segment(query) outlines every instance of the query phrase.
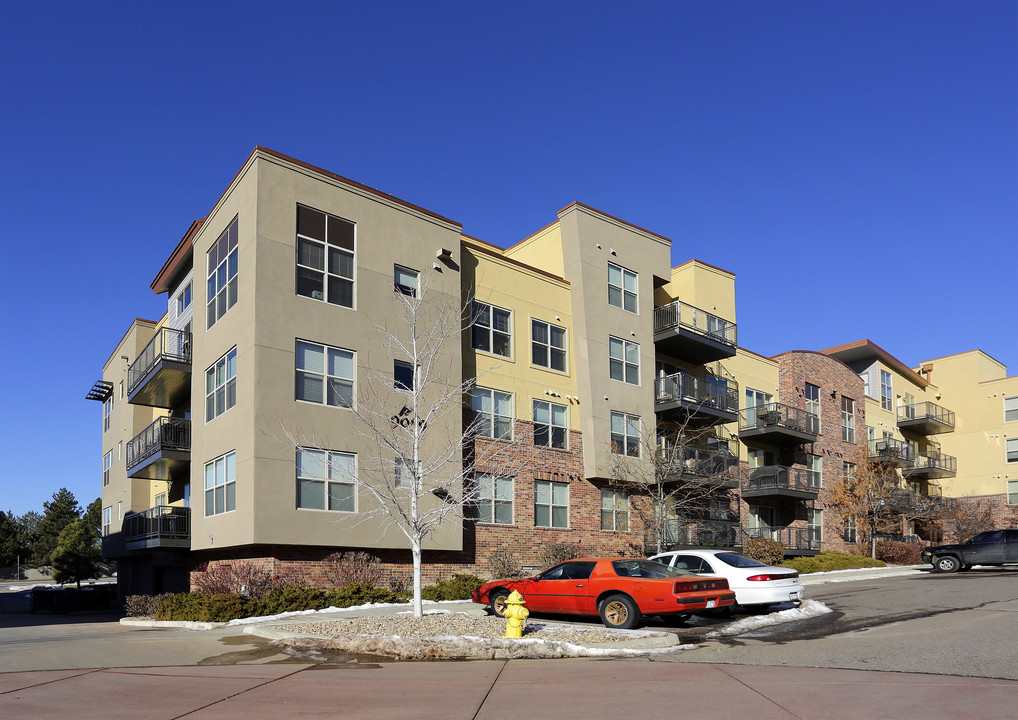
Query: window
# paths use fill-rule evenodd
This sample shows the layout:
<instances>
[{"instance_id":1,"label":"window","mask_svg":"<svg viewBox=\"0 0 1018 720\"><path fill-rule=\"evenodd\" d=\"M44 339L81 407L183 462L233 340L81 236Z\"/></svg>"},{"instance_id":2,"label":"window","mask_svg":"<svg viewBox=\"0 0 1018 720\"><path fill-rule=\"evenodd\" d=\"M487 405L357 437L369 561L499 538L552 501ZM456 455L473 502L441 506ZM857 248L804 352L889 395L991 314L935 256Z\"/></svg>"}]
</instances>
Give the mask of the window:
<instances>
[{"instance_id":1,"label":"window","mask_svg":"<svg viewBox=\"0 0 1018 720\"><path fill-rule=\"evenodd\" d=\"M708 507L708 515L710 520L721 520L726 521L730 520L731 510L729 501L725 500L710 500Z\"/></svg>"},{"instance_id":2,"label":"window","mask_svg":"<svg viewBox=\"0 0 1018 720\"><path fill-rule=\"evenodd\" d=\"M806 454L806 458L807 478L809 486L813 488L818 488L822 487L822 456L811 454Z\"/></svg>"},{"instance_id":3,"label":"window","mask_svg":"<svg viewBox=\"0 0 1018 720\"><path fill-rule=\"evenodd\" d=\"M394 269L394 287L395 291L410 297L417 297L419 272L395 264Z\"/></svg>"},{"instance_id":4,"label":"window","mask_svg":"<svg viewBox=\"0 0 1018 720\"><path fill-rule=\"evenodd\" d=\"M821 414L820 397L820 387L810 383L805 383L805 389L806 411L817 417L816 426L810 429L820 433L819 419Z\"/></svg>"},{"instance_id":5,"label":"window","mask_svg":"<svg viewBox=\"0 0 1018 720\"><path fill-rule=\"evenodd\" d=\"M900 414L902 418L911 419L915 418L916 409L915 405L917 401L913 393L903 393L902 406L900 410Z\"/></svg>"},{"instance_id":6,"label":"window","mask_svg":"<svg viewBox=\"0 0 1018 720\"><path fill-rule=\"evenodd\" d=\"M841 397L841 415L842 437L843 441L855 443L855 423L854 400L846 397Z\"/></svg>"},{"instance_id":7,"label":"window","mask_svg":"<svg viewBox=\"0 0 1018 720\"><path fill-rule=\"evenodd\" d=\"M473 326L472 331L472 348L505 357L511 357L511 312L485 303L474 301L472 307Z\"/></svg>"},{"instance_id":8,"label":"window","mask_svg":"<svg viewBox=\"0 0 1018 720\"><path fill-rule=\"evenodd\" d=\"M1006 463L1018 463L1018 438L1008 438L1006 441Z\"/></svg>"},{"instance_id":9,"label":"window","mask_svg":"<svg viewBox=\"0 0 1018 720\"><path fill-rule=\"evenodd\" d=\"M207 264L207 327L211 328L237 301L238 289L237 281L238 263L238 221L236 217L208 251Z\"/></svg>"},{"instance_id":10,"label":"window","mask_svg":"<svg viewBox=\"0 0 1018 720\"><path fill-rule=\"evenodd\" d=\"M118 501L118 520L122 522L123 516L123 501Z\"/></svg>"},{"instance_id":11,"label":"window","mask_svg":"<svg viewBox=\"0 0 1018 720\"><path fill-rule=\"evenodd\" d=\"M309 207L297 205L296 267L296 294L350 308L354 306L355 223Z\"/></svg>"},{"instance_id":12,"label":"window","mask_svg":"<svg viewBox=\"0 0 1018 720\"><path fill-rule=\"evenodd\" d=\"M176 298L176 316L180 318L190 306L192 301L192 283L188 283L186 287L180 293Z\"/></svg>"},{"instance_id":13,"label":"window","mask_svg":"<svg viewBox=\"0 0 1018 720\"><path fill-rule=\"evenodd\" d=\"M854 543L858 542L857 523L855 517L849 517L845 519L844 534L844 541L847 543Z\"/></svg>"},{"instance_id":14,"label":"window","mask_svg":"<svg viewBox=\"0 0 1018 720\"><path fill-rule=\"evenodd\" d=\"M1008 505L1018 505L1018 479L1014 480L1008 480L1007 487Z\"/></svg>"},{"instance_id":15,"label":"window","mask_svg":"<svg viewBox=\"0 0 1018 720\"><path fill-rule=\"evenodd\" d=\"M167 492L160 492L155 495L154 502L154 506L158 507L167 505Z\"/></svg>"},{"instance_id":16,"label":"window","mask_svg":"<svg viewBox=\"0 0 1018 720\"><path fill-rule=\"evenodd\" d=\"M880 370L880 380L881 406L883 410L894 411L892 380L890 372L884 370Z\"/></svg>"},{"instance_id":17,"label":"window","mask_svg":"<svg viewBox=\"0 0 1018 720\"><path fill-rule=\"evenodd\" d=\"M112 517L112 506L103 508L102 515L102 534L104 537L110 535L111 531Z\"/></svg>"},{"instance_id":18,"label":"window","mask_svg":"<svg viewBox=\"0 0 1018 720\"><path fill-rule=\"evenodd\" d=\"M544 527L568 528L568 500L569 496L568 483L548 481L535 481L535 526Z\"/></svg>"},{"instance_id":19,"label":"window","mask_svg":"<svg viewBox=\"0 0 1018 720\"><path fill-rule=\"evenodd\" d=\"M124 398L125 388L125 384L123 380L119 382L119 395L122 400Z\"/></svg>"},{"instance_id":20,"label":"window","mask_svg":"<svg viewBox=\"0 0 1018 720\"><path fill-rule=\"evenodd\" d=\"M513 478L486 474L479 474L474 477L477 484L477 496L476 505L478 522L486 524L502 524L509 525L513 524Z\"/></svg>"},{"instance_id":21,"label":"window","mask_svg":"<svg viewBox=\"0 0 1018 720\"><path fill-rule=\"evenodd\" d=\"M601 489L601 530L629 531L629 502L627 493L621 490L613 489Z\"/></svg>"},{"instance_id":22,"label":"window","mask_svg":"<svg viewBox=\"0 0 1018 720\"><path fill-rule=\"evenodd\" d=\"M109 430L111 422L111 415L114 405L114 401L112 395L103 402L103 432Z\"/></svg>"},{"instance_id":23,"label":"window","mask_svg":"<svg viewBox=\"0 0 1018 720\"><path fill-rule=\"evenodd\" d=\"M393 368L394 388L404 390L410 391L414 390L415 378L414 368L411 364L399 361L394 361Z\"/></svg>"},{"instance_id":24,"label":"window","mask_svg":"<svg viewBox=\"0 0 1018 720\"><path fill-rule=\"evenodd\" d=\"M397 457L394 461L394 486L398 488L412 488L416 487L414 475L411 469L411 463L406 462L404 459ZM418 471L417 476L420 477L420 466L418 466Z\"/></svg>"},{"instance_id":25,"label":"window","mask_svg":"<svg viewBox=\"0 0 1018 720\"><path fill-rule=\"evenodd\" d=\"M566 329L538 320L532 320L532 365L539 366L562 372L567 372L566 355Z\"/></svg>"},{"instance_id":26,"label":"window","mask_svg":"<svg viewBox=\"0 0 1018 720\"><path fill-rule=\"evenodd\" d=\"M535 446L544 446L559 449L567 449L567 437L568 433L567 412L566 406L553 403L534 400L533 405L534 440Z\"/></svg>"},{"instance_id":27,"label":"window","mask_svg":"<svg viewBox=\"0 0 1018 720\"><path fill-rule=\"evenodd\" d=\"M771 403L773 399L773 395L747 387L745 391L745 402L746 422L748 426L755 426L757 423L757 408L765 406Z\"/></svg>"},{"instance_id":28,"label":"window","mask_svg":"<svg viewBox=\"0 0 1018 720\"><path fill-rule=\"evenodd\" d=\"M867 425L866 430L867 442L871 441L876 439L876 435L875 428Z\"/></svg>"},{"instance_id":29,"label":"window","mask_svg":"<svg viewBox=\"0 0 1018 720\"><path fill-rule=\"evenodd\" d=\"M818 546L822 541L823 511L816 509L808 509L808 530L810 542L814 547Z\"/></svg>"},{"instance_id":30,"label":"window","mask_svg":"<svg viewBox=\"0 0 1018 720\"><path fill-rule=\"evenodd\" d=\"M356 454L297 448L297 508L304 509L355 512Z\"/></svg>"},{"instance_id":31,"label":"window","mask_svg":"<svg viewBox=\"0 0 1018 720\"><path fill-rule=\"evenodd\" d=\"M842 476L846 481L850 481L854 480L856 473L856 464L849 462L842 462Z\"/></svg>"},{"instance_id":32,"label":"window","mask_svg":"<svg viewBox=\"0 0 1018 720\"><path fill-rule=\"evenodd\" d=\"M222 414L236 404L236 368L237 350L233 348L206 371L206 423Z\"/></svg>"},{"instance_id":33,"label":"window","mask_svg":"<svg viewBox=\"0 0 1018 720\"><path fill-rule=\"evenodd\" d=\"M297 340L295 355L295 396L296 400L347 408L351 408L353 404L354 352L316 343Z\"/></svg>"},{"instance_id":34,"label":"window","mask_svg":"<svg viewBox=\"0 0 1018 720\"><path fill-rule=\"evenodd\" d=\"M207 517L236 510L236 465L235 452L232 451L205 464L204 468L205 480L205 516Z\"/></svg>"},{"instance_id":35,"label":"window","mask_svg":"<svg viewBox=\"0 0 1018 720\"><path fill-rule=\"evenodd\" d=\"M613 337L609 337L610 378L639 386L639 344Z\"/></svg>"},{"instance_id":36,"label":"window","mask_svg":"<svg viewBox=\"0 0 1018 720\"><path fill-rule=\"evenodd\" d=\"M867 396L872 397L870 390L870 377L868 372L860 374L863 384L864 395Z\"/></svg>"},{"instance_id":37,"label":"window","mask_svg":"<svg viewBox=\"0 0 1018 720\"><path fill-rule=\"evenodd\" d=\"M638 314L637 290L638 280L638 274L618 266L608 263L608 298L609 304Z\"/></svg>"},{"instance_id":38,"label":"window","mask_svg":"<svg viewBox=\"0 0 1018 720\"><path fill-rule=\"evenodd\" d=\"M110 474L112 463L112 450L106 453L103 458L103 487L110 485Z\"/></svg>"},{"instance_id":39,"label":"window","mask_svg":"<svg viewBox=\"0 0 1018 720\"><path fill-rule=\"evenodd\" d=\"M476 435L506 440L512 440L513 417L512 394L482 387L475 387L472 392L472 407L474 414L474 428Z\"/></svg>"},{"instance_id":40,"label":"window","mask_svg":"<svg viewBox=\"0 0 1018 720\"><path fill-rule=\"evenodd\" d=\"M640 457L640 449L641 425L639 416L613 411L610 415L611 437L611 452L618 454L622 454L632 457Z\"/></svg>"},{"instance_id":41,"label":"window","mask_svg":"<svg viewBox=\"0 0 1018 720\"><path fill-rule=\"evenodd\" d=\"M118 460L122 460L123 458L123 441L119 441L118 444Z\"/></svg>"},{"instance_id":42,"label":"window","mask_svg":"<svg viewBox=\"0 0 1018 720\"><path fill-rule=\"evenodd\" d=\"M1004 422L1018 422L1018 396L1004 398Z\"/></svg>"}]
</instances>

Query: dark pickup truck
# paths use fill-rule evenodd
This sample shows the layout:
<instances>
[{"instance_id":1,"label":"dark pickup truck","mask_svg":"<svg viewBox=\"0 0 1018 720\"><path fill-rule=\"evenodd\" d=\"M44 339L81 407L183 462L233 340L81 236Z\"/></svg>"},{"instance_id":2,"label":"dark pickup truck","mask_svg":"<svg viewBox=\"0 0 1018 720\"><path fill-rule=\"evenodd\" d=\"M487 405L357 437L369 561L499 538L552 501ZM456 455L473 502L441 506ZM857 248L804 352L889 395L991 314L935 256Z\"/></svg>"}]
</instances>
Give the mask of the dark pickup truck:
<instances>
[{"instance_id":1,"label":"dark pickup truck","mask_svg":"<svg viewBox=\"0 0 1018 720\"><path fill-rule=\"evenodd\" d=\"M958 544L929 547L922 552L922 560L933 565L934 570L942 572L953 572L966 569L974 565L999 565L1018 562L1018 529L1002 529L982 532L962 543Z\"/></svg>"}]
</instances>

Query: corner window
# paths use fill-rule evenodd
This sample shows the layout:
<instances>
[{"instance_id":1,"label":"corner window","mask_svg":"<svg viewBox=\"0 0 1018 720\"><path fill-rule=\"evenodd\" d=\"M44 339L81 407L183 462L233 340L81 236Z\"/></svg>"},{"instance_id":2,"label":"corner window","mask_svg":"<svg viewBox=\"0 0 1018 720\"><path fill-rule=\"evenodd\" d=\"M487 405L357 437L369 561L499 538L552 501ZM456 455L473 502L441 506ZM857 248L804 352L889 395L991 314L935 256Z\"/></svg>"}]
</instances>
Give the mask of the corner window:
<instances>
[{"instance_id":1,"label":"corner window","mask_svg":"<svg viewBox=\"0 0 1018 720\"><path fill-rule=\"evenodd\" d=\"M238 221L235 217L231 224L221 235L209 250L207 260L207 328L211 328L237 301L238 293L237 277L238 269Z\"/></svg>"},{"instance_id":2,"label":"corner window","mask_svg":"<svg viewBox=\"0 0 1018 720\"><path fill-rule=\"evenodd\" d=\"M626 310L633 313L638 313L638 298L637 294L638 280L638 274L614 264L608 263L608 298L609 304Z\"/></svg>"},{"instance_id":3,"label":"corner window","mask_svg":"<svg viewBox=\"0 0 1018 720\"><path fill-rule=\"evenodd\" d=\"M535 481L535 526L541 527L568 528L569 492L568 483L547 481Z\"/></svg>"},{"instance_id":4,"label":"corner window","mask_svg":"<svg viewBox=\"0 0 1018 720\"><path fill-rule=\"evenodd\" d=\"M472 348L504 357L511 357L511 312L485 303L474 301L472 305Z\"/></svg>"},{"instance_id":5,"label":"corner window","mask_svg":"<svg viewBox=\"0 0 1018 720\"><path fill-rule=\"evenodd\" d=\"M354 306L355 223L309 207L297 205L296 267L296 294L349 308Z\"/></svg>"},{"instance_id":6,"label":"corner window","mask_svg":"<svg viewBox=\"0 0 1018 720\"><path fill-rule=\"evenodd\" d=\"M106 453L103 458L103 487L110 485L110 477L112 462L112 450Z\"/></svg>"},{"instance_id":7,"label":"corner window","mask_svg":"<svg viewBox=\"0 0 1018 720\"><path fill-rule=\"evenodd\" d=\"M553 403L534 400L533 405L534 440L535 446L544 446L563 450L567 449L568 423L566 406Z\"/></svg>"},{"instance_id":8,"label":"corner window","mask_svg":"<svg viewBox=\"0 0 1018 720\"><path fill-rule=\"evenodd\" d=\"M206 371L206 422L210 421L232 408L236 403L236 370L237 350L233 348Z\"/></svg>"},{"instance_id":9,"label":"corner window","mask_svg":"<svg viewBox=\"0 0 1018 720\"><path fill-rule=\"evenodd\" d=\"M641 425L639 416L613 411L610 415L611 437L611 452L632 457L640 457L640 447Z\"/></svg>"},{"instance_id":10,"label":"corner window","mask_svg":"<svg viewBox=\"0 0 1018 720\"><path fill-rule=\"evenodd\" d=\"M841 414L842 436L843 441L855 443L855 423L854 400L846 397L841 397Z\"/></svg>"},{"instance_id":11,"label":"corner window","mask_svg":"<svg viewBox=\"0 0 1018 720\"><path fill-rule=\"evenodd\" d=\"M482 387L475 387L472 391L472 409L474 413L474 431L479 436L508 440L512 440L513 417L512 394Z\"/></svg>"},{"instance_id":12,"label":"corner window","mask_svg":"<svg viewBox=\"0 0 1018 720\"><path fill-rule=\"evenodd\" d=\"M297 340L295 356L295 399L303 401L339 407L349 408L353 407L354 355L352 351L304 341Z\"/></svg>"},{"instance_id":13,"label":"corner window","mask_svg":"<svg viewBox=\"0 0 1018 720\"><path fill-rule=\"evenodd\" d=\"M394 290L409 297L417 297L419 276L419 272L398 265L394 265Z\"/></svg>"},{"instance_id":14,"label":"corner window","mask_svg":"<svg viewBox=\"0 0 1018 720\"><path fill-rule=\"evenodd\" d=\"M304 509L350 512L355 512L356 454L297 448L297 508Z\"/></svg>"},{"instance_id":15,"label":"corner window","mask_svg":"<svg viewBox=\"0 0 1018 720\"><path fill-rule=\"evenodd\" d=\"M513 478L486 474L479 474L474 477L477 484L477 494L476 505L478 522L486 524L500 524L509 525L513 524Z\"/></svg>"},{"instance_id":16,"label":"corner window","mask_svg":"<svg viewBox=\"0 0 1018 720\"><path fill-rule=\"evenodd\" d=\"M566 329L538 320L532 320L532 361L533 365L563 372L567 372L566 353Z\"/></svg>"},{"instance_id":17,"label":"corner window","mask_svg":"<svg viewBox=\"0 0 1018 720\"><path fill-rule=\"evenodd\" d=\"M414 374L414 368L411 364L399 361L394 361L393 368L394 388L402 390L413 391L415 382Z\"/></svg>"},{"instance_id":18,"label":"corner window","mask_svg":"<svg viewBox=\"0 0 1018 720\"><path fill-rule=\"evenodd\" d=\"M629 531L629 500L626 492L616 489L601 489L601 530Z\"/></svg>"},{"instance_id":19,"label":"corner window","mask_svg":"<svg viewBox=\"0 0 1018 720\"><path fill-rule=\"evenodd\" d=\"M204 469L205 485L205 513L206 517L233 511L236 507L236 465L235 452L232 451L205 464Z\"/></svg>"},{"instance_id":20,"label":"corner window","mask_svg":"<svg viewBox=\"0 0 1018 720\"><path fill-rule=\"evenodd\" d=\"M1018 396L1004 398L1004 422L1018 422Z\"/></svg>"},{"instance_id":21,"label":"corner window","mask_svg":"<svg viewBox=\"0 0 1018 720\"><path fill-rule=\"evenodd\" d=\"M890 411L894 410L893 390L891 373L884 370L880 370L880 390L881 406L883 410Z\"/></svg>"},{"instance_id":22,"label":"corner window","mask_svg":"<svg viewBox=\"0 0 1018 720\"><path fill-rule=\"evenodd\" d=\"M639 344L613 337L609 337L610 377L615 380L623 381L630 384L639 385Z\"/></svg>"}]
</instances>

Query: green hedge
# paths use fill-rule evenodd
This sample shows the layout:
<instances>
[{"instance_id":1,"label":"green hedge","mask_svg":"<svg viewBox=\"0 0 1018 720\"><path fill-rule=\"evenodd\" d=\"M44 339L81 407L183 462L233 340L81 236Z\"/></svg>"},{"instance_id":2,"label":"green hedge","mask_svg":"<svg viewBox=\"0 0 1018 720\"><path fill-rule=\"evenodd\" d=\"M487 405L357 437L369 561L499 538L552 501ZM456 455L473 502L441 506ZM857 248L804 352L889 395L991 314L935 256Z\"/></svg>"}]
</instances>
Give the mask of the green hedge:
<instances>
[{"instance_id":1,"label":"green hedge","mask_svg":"<svg viewBox=\"0 0 1018 720\"><path fill-rule=\"evenodd\" d=\"M452 578L440 581L422 588L422 595L423 599L434 601L453 600L470 600L472 591L482 585L484 581L475 575L467 574L455 574Z\"/></svg>"},{"instance_id":2,"label":"green hedge","mask_svg":"<svg viewBox=\"0 0 1018 720\"><path fill-rule=\"evenodd\" d=\"M879 567L886 567L886 563L882 561L835 551L821 551L818 555L791 559L781 562L780 566L796 569L802 574L840 570Z\"/></svg>"}]
</instances>

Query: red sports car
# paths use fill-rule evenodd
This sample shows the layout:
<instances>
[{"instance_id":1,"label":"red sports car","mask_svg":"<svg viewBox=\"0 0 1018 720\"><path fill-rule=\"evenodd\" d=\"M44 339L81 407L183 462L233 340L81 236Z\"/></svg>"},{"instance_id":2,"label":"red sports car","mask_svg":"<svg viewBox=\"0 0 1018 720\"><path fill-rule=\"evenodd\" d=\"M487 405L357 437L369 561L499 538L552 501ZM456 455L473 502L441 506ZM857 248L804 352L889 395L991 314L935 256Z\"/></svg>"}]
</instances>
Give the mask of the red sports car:
<instances>
[{"instance_id":1,"label":"red sports car","mask_svg":"<svg viewBox=\"0 0 1018 720\"><path fill-rule=\"evenodd\" d=\"M473 602L491 606L496 615L504 617L505 599L514 589L522 594L530 612L541 612L599 616L608 628L634 628L644 615L671 615L686 619L694 611L733 605L736 597L724 578L697 575L656 562L639 559L605 558L581 558L560 563L531 578L489 581L473 592Z\"/></svg>"}]
</instances>

